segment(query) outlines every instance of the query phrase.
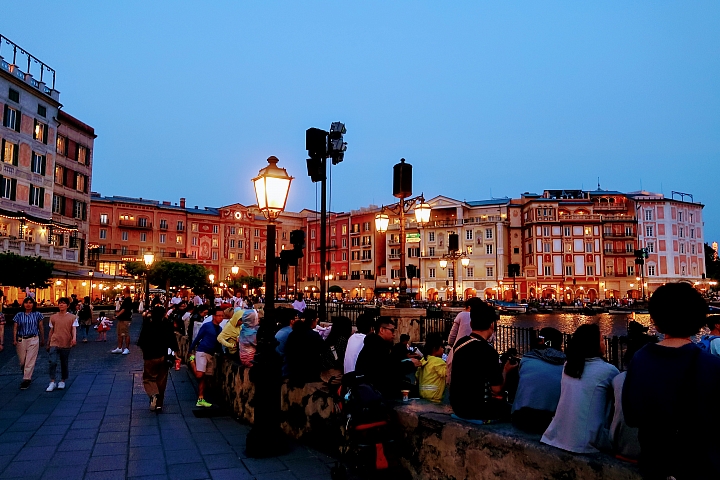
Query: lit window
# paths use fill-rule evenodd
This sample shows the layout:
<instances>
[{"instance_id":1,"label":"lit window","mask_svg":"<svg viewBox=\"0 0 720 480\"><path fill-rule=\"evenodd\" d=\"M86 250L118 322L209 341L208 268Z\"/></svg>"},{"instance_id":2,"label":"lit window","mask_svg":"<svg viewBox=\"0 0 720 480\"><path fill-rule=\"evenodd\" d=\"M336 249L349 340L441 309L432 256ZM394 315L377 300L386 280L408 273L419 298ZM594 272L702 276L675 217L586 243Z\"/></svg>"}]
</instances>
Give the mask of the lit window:
<instances>
[{"instance_id":1,"label":"lit window","mask_svg":"<svg viewBox=\"0 0 720 480\"><path fill-rule=\"evenodd\" d=\"M66 138L62 136L58 136L57 138L56 145L56 152L61 155L65 156L66 154Z\"/></svg>"},{"instance_id":2,"label":"lit window","mask_svg":"<svg viewBox=\"0 0 720 480\"><path fill-rule=\"evenodd\" d=\"M19 150L18 145L12 143L3 139L2 142L3 147L1 152L2 156L2 162L13 165L18 166L18 160Z\"/></svg>"},{"instance_id":3,"label":"lit window","mask_svg":"<svg viewBox=\"0 0 720 480\"><path fill-rule=\"evenodd\" d=\"M34 123L34 127L33 138L36 140L47 144L47 125L44 124L35 120Z\"/></svg>"},{"instance_id":4,"label":"lit window","mask_svg":"<svg viewBox=\"0 0 720 480\"><path fill-rule=\"evenodd\" d=\"M108 215L106 214L100 214L100 223L103 224L107 224L108 222Z\"/></svg>"},{"instance_id":5,"label":"lit window","mask_svg":"<svg viewBox=\"0 0 720 480\"><path fill-rule=\"evenodd\" d=\"M177 235L176 238L176 243L178 244L182 244L183 238L181 235Z\"/></svg>"}]
</instances>

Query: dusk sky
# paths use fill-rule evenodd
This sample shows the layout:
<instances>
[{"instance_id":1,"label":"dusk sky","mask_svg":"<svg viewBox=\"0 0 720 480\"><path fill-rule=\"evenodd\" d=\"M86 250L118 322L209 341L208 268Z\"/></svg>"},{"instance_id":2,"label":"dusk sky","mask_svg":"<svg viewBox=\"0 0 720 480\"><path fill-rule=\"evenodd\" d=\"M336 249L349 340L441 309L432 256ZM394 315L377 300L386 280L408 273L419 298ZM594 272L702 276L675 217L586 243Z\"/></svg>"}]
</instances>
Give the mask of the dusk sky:
<instances>
[{"instance_id":1,"label":"dusk sky","mask_svg":"<svg viewBox=\"0 0 720 480\"><path fill-rule=\"evenodd\" d=\"M720 201L717 197L720 160L720 2L292 2L191 2L129 1L107 2L4 1L2 33L56 70L64 110L96 128L92 190L105 195L121 195L173 201L185 196L192 207L256 202L250 180L273 154L294 178L288 209L316 208L316 189L306 174L304 135L308 127L328 129L332 120L346 123L348 148L344 163L332 168L332 209L339 211L392 202L392 167L403 156L414 168L414 193L477 200L552 189L597 188L622 191L687 192L704 205L706 241L720 240ZM3 44L0 54L8 58L9 49Z\"/></svg>"}]
</instances>

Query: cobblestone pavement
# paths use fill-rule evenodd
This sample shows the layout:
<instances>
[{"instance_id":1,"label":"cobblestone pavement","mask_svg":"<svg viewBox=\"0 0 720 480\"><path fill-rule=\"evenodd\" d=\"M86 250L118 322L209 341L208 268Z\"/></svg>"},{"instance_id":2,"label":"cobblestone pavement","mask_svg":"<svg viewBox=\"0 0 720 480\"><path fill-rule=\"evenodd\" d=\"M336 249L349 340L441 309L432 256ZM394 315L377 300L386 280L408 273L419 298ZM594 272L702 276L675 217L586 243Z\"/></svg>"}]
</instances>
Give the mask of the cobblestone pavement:
<instances>
[{"instance_id":1,"label":"cobblestone pavement","mask_svg":"<svg viewBox=\"0 0 720 480\"><path fill-rule=\"evenodd\" d=\"M248 426L229 417L197 418L192 413L196 399L195 384L184 366L178 371L171 371L166 393L164 413L158 415L149 411L149 400L142 387L142 358L138 347L131 348L131 355L109 354L116 341L113 329L106 343L96 343L93 331L90 343L80 343L71 351L67 389L47 393L47 353L41 348L31 387L24 391L18 390L22 377L11 341L5 343L6 350L0 353L0 478L49 479L197 479L328 479L333 459L299 444L294 444L290 453L280 457L265 459L248 459L244 454ZM136 339L141 325L139 320L132 323L131 338Z\"/></svg>"}]
</instances>

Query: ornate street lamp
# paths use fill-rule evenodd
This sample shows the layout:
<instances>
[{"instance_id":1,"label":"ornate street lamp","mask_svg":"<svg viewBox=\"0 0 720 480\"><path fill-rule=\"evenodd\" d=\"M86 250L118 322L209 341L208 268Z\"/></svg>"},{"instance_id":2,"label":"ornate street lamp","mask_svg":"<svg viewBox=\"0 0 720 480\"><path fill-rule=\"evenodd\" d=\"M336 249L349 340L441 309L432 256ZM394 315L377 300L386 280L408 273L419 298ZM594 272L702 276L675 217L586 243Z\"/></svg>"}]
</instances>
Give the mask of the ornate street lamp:
<instances>
[{"instance_id":1,"label":"ornate street lamp","mask_svg":"<svg viewBox=\"0 0 720 480\"><path fill-rule=\"evenodd\" d=\"M236 265L238 264L234 264L231 268L231 272L233 276L236 276L239 272L239 266Z\"/></svg>"},{"instance_id":2,"label":"ornate street lamp","mask_svg":"<svg viewBox=\"0 0 720 480\"><path fill-rule=\"evenodd\" d=\"M281 362L275 349L276 345L274 326L278 318L274 310L274 298L276 265L275 258L276 226L275 221L284 210L293 177L289 176L284 168L277 167L278 159L272 156L267 159L269 165L261 170L253 181L258 207L268 221L267 227L266 278L264 315L260 322L257 338L257 347L253 366L250 371L250 379L255 385L255 401L254 423L247 440L247 452L250 457L259 457L272 456L282 453L285 449L284 435L280 428L280 391L282 383Z\"/></svg>"},{"instance_id":3,"label":"ornate street lamp","mask_svg":"<svg viewBox=\"0 0 720 480\"><path fill-rule=\"evenodd\" d=\"M459 258L462 266L466 267L470 264L470 260L465 252L461 252L454 249L443 255L442 256L439 262L441 268L443 269L447 268L448 261L452 262L452 278L453 302L457 302L456 279L456 262ZM459 245L459 241L457 240L452 241L448 238L448 245ZM450 236L458 236L454 232L448 235Z\"/></svg>"},{"instance_id":4,"label":"ornate street lamp","mask_svg":"<svg viewBox=\"0 0 720 480\"><path fill-rule=\"evenodd\" d=\"M146 267L145 275L146 279L145 300L145 309L149 309L150 303L150 292L149 271L153 264L155 260L155 255L151 252L146 252L143 256L143 261Z\"/></svg>"},{"instance_id":5,"label":"ornate street lamp","mask_svg":"<svg viewBox=\"0 0 720 480\"><path fill-rule=\"evenodd\" d=\"M383 212L388 211L400 216L400 269L398 302L397 307L406 308L410 306L407 290L405 259L405 246L406 242L405 233L405 215L414 208L416 222L420 225L427 224L430 218L431 208L425 201L423 195L408 199L412 193L412 166L403 159L393 167L393 196L399 199L397 204L382 207L381 212L376 215L375 220L376 230L381 233L385 233L389 225L389 216Z\"/></svg>"}]
</instances>

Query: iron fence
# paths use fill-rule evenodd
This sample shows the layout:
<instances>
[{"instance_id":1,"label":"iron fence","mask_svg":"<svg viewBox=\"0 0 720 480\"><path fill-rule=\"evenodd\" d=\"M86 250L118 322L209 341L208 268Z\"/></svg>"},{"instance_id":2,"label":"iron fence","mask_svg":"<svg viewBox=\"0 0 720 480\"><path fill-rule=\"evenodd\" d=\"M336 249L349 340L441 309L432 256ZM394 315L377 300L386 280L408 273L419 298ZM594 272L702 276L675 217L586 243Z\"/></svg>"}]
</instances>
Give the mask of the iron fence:
<instances>
[{"instance_id":1,"label":"iron fence","mask_svg":"<svg viewBox=\"0 0 720 480\"><path fill-rule=\"evenodd\" d=\"M501 354L515 348L520 356L531 350L539 335L539 330L531 327L519 327L496 324L494 347ZM437 315L434 311L432 315L420 317L420 341L424 342L429 333L440 333L447 342L451 330L455 314L451 312L440 312L446 315ZM614 337L604 337L605 347L605 360L614 365L621 371L626 369L625 355L627 350L626 337L612 336ZM563 349L567 348L571 335L563 332Z\"/></svg>"}]
</instances>

